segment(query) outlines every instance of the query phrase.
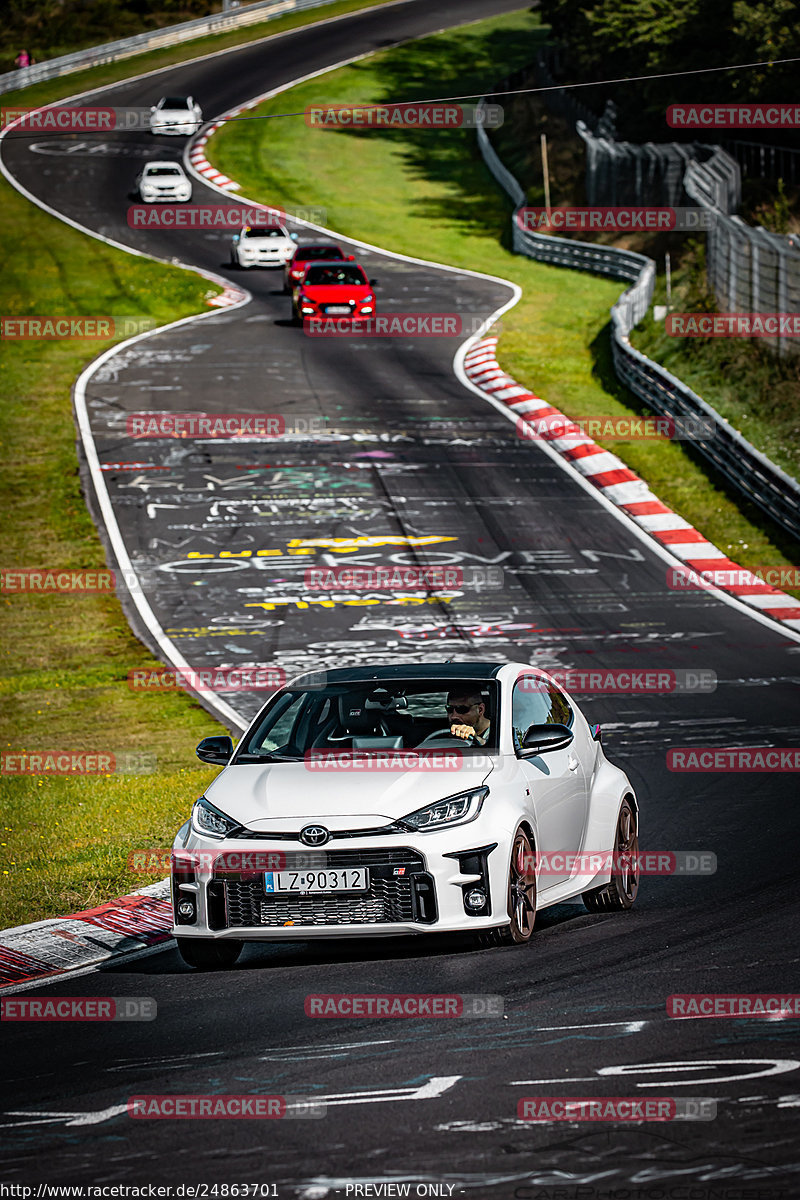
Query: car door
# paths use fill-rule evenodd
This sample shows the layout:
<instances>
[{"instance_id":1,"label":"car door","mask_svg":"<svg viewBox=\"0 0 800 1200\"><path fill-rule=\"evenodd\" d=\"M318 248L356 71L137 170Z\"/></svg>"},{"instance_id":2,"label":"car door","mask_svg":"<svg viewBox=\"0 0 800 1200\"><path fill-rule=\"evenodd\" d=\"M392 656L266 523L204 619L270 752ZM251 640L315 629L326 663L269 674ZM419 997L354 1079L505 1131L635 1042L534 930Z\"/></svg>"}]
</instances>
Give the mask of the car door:
<instances>
[{"instance_id":1,"label":"car door","mask_svg":"<svg viewBox=\"0 0 800 1200\"><path fill-rule=\"evenodd\" d=\"M580 847L587 816L588 794L584 757L579 744L580 732L573 712L566 698L552 681L532 675L518 677L512 695L511 717L514 745L518 750L528 728L535 724L564 724L576 734L574 741L566 748L520 759L520 767L526 780L537 824L539 854L560 856L577 853ZM543 892L567 879L571 873L562 859L561 870L557 859L545 866L539 877L539 890Z\"/></svg>"}]
</instances>

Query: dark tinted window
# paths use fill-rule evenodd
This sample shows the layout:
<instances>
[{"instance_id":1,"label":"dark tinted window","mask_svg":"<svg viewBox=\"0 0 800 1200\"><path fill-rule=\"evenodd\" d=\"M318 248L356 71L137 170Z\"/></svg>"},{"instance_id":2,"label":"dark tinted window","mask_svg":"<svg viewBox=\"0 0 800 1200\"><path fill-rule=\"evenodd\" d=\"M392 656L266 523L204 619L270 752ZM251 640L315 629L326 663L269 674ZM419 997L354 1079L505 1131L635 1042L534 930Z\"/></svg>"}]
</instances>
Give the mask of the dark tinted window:
<instances>
[{"instance_id":1,"label":"dark tinted window","mask_svg":"<svg viewBox=\"0 0 800 1200\"><path fill-rule=\"evenodd\" d=\"M313 286L356 285L364 285L368 283L361 269L353 265L341 266L310 266L304 281Z\"/></svg>"}]
</instances>

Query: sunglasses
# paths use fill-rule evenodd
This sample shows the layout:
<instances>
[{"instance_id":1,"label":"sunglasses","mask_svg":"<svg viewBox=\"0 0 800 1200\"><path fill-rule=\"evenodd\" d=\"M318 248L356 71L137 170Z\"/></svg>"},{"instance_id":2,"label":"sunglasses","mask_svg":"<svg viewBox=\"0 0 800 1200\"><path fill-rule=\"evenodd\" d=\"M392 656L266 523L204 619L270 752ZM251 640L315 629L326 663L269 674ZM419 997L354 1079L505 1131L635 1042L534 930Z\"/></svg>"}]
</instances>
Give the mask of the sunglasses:
<instances>
[{"instance_id":1,"label":"sunglasses","mask_svg":"<svg viewBox=\"0 0 800 1200\"><path fill-rule=\"evenodd\" d=\"M445 706L447 712L455 712L461 715L463 715L469 712L471 708L476 707L474 703L466 706L460 705L453 705L449 704Z\"/></svg>"}]
</instances>

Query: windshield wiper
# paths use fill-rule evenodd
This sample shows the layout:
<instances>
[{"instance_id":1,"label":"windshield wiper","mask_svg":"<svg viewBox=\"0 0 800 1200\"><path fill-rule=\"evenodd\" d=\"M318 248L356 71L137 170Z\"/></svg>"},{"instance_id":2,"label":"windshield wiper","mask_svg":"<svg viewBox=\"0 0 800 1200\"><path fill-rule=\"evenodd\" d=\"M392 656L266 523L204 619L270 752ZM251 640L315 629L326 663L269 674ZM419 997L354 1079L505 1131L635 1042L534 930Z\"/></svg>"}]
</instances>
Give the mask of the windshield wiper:
<instances>
[{"instance_id":1,"label":"windshield wiper","mask_svg":"<svg viewBox=\"0 0 800 1200\"><path fill-rule=\"evenodd\" d=\"M283 755L273 752L258 753L254 752L246 752L237 757L237 762L301 762L302 758L295 756L289 756Z\"/></svg>"}]
</instances>

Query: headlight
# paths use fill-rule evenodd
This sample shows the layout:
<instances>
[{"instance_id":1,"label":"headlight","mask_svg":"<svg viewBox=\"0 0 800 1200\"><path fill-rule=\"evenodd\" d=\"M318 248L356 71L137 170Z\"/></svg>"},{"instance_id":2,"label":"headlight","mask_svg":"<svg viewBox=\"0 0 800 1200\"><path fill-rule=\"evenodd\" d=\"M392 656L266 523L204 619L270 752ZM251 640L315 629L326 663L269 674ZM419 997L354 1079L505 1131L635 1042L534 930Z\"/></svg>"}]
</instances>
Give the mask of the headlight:
<instances>
[{"instance_id":1,"label":"headlight","mask_svg":"<svg viewBox=\"0 0 800 1200\"><path fill-rule=\"evenodd\" d=\"M483 786L442 800L410 814L402 819L401 823L419 831L426 831L454 825L468 823L476 818L489 791L488 787Z\"/></svg>"},{"instance_id":2,"label":"headlight","mask_svg":"<svg viewBox=\"0 0 800 1200\"><path fill-rule=\"evenodd\" d=\"M223 838L231 833L239 827L238 823L234 821L223 813L208 801L205 797L201 797L193 806L191 821L193 831L204 836Z\"/></svg>"},{"instance_id":3,"label":"headlight","mask_svg":"<svg viewBox=\"0 0 800 1200\"><path fill-rule=\"evenodd\" d=\"M362 304L371 304L375 299L374 295L370 294L363 298Z\"/></svg>"}]
</instances>

